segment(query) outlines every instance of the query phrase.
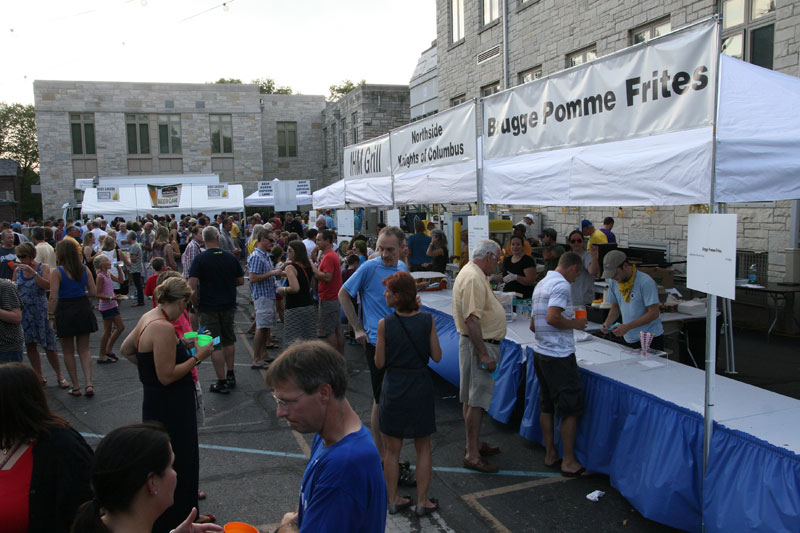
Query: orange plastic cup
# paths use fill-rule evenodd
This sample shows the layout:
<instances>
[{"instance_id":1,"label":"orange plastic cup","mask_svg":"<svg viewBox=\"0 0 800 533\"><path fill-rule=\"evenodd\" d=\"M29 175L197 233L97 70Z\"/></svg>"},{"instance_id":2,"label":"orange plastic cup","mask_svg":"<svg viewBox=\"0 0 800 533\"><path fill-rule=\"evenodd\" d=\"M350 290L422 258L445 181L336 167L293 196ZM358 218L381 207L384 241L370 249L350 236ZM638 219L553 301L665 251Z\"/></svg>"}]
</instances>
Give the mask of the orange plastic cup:
<instances>
[{"instance_id":1,"label":"orange plastic cup","mask_svg":"<svg viewBox=\"0 0 800 533\"><path fill-rule=\"evenodd\" d=\"M576 320L577 319L583 319L587 318L587 311L584 309L575 309L574 311Z\"/></svg>"},{"instance_id":2,"label":"orange plastic cup","mask_svg":"<svg viewBox=\"0 0 800 533\"><path fill-rule=\"evenodd\" d=\"M258 529L255 527L246 523L240 522L230 522L225 524L224 529L224 533L260 533Z\"/></svg>"}]
</instances>

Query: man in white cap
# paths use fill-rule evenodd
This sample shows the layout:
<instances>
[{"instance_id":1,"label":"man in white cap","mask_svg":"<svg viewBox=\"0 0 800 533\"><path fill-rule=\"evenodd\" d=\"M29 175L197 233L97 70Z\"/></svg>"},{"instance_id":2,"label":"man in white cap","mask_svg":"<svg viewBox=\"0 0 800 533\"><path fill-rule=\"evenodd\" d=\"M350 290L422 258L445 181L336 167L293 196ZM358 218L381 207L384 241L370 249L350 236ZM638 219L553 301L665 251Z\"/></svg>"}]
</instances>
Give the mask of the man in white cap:
<instances>
[{"instance_id":1,"label":"man in white cap","mask_svg":"<svg viewBox=\"0 0 800 533\"><path fill-rule=\"evenodd\" d=\"M538 245L537 235L536 234L536 229L534 226L534 214L526 214L522 222L526 225L525 238L533 245Z\"/></svg>"},{"instance_id":2,"label":"man in white cap","mask_svg":"<svg viewBox=\"0 0 800 533\"><path fill-rule=\"evenodd\" d=\"M663 328L660 318L658 290L655 282L648 274L636 271L636 266L629 263L624 252L613 249L604 256L602 277L608 280L608 302L612 304L607 317L603 323L601 331L605 333L610 332L621 338L624 344L633 347L640 347L639 333L642 331L652 333L655 337L650 346L658 350L663 350ZM616 323L621 314L622 323Z\"/></svg>"}]
</instances>

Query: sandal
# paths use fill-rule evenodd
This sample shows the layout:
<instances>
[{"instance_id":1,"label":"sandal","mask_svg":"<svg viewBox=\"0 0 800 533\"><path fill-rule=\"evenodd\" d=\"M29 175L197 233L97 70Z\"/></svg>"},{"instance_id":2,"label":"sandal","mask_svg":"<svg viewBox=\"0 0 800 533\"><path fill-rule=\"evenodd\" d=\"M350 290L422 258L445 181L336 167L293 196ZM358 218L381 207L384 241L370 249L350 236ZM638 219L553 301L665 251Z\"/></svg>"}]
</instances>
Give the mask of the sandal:
<instances>
[{"instance_id":1,"label":"sandal","mask_svg":"<svg viewBox=\"0 0 800 533\"><path fill-rule=\"evenodd\" d=\"M43 387L46 386L47 382L47 379L43 377L41 379L41 383Z\"/></svg>"},{"instance_id":2,"label":"sandal","mask_svg":"<svg viewBox=\"0 0 800 533\"><path fill-rule=\"evenodd\" d=\"M432 507L420 506L415 506L415 514L420 517L430 514L436 511L438 511L439 507L438 500L435 498L429 498L429 500L433 505Z\"/></svg>"},{"instance_id":3,"label":"sandal","mask_svg":"<svg viewBox=\"0 0 800 533\"><path fill-rule=\"evenodd\" d=\"M250 368L252 369L259 370L266 370L270 367L271 362L264 360L261 361L252 363Z\"/></svg>"},{"instance_id":4,"label":"sandal","mask_svg":"<svg viewBox=\"0 0 800 533\"><path fill-rule=\"evenodd\" d=\"M388 504L388 513L392 515L396 514L400 511L407 508L411 507L414 503L410 496L401 496L400 498L401 500L405 499L406 501L401 503L393 504Z\"/></svg>"},{"instance_id":5,"label":"sandal","mask_svg":"<svg viewBox=\"0 0 800 533\"><path fill-rule=\"evenodd\" d=\"M90 397L94 396L95 393L94 389L95 388L91 385L84 387L84 393L86 397Z\"/></svg>"},{"instance_id":6,"label":"sandal","mask_svg":"<svg viewBox=\"0 0 800 533\"><path fill-rule=\"evenodd\" d=\"M83 395L80 389L81 388L72 388L67 392L69 395L78 397Z\"/></svg>"},{"instance_id":7,"label":"sandal","mask_svg":"<svg viewBox=\"0 0 800 533\"><path fill-rule=\"evenodd\" d=\"M104 359L98 359L97 363L100 364L110 364L118 362L107 355L108 356Z\"/></svg>"},{"instance_id":8,"label":"sandal","mask_svg":"<svg viewBox=\"0 0 800 533\"><path fill-rule=\"evenodd\" d=\"M60 378L62 379L58 380L58 384L61 389L66 389L71 387L71 383L64 378Z\"/></svg>"},{"instance_id":9,"label":"sandal","mask_svg":"<svg viewBox=\"0 0 800 533\"><path fill-rule=\"evenodd\" d=\"M111 353L106 353L107 357L115 362L119 361L119 357L114 353L113 352Z\"/></svg>"},{"instance_id":10,"label":"sandal","mask_svg":"<svg viewBox=\"0 0 800 533\"><path fill-rule=\"evenodd\" d=\"M272 342L264 347L267 349L279 349L280 347L280 345L276 344L273 342Z\"/></svg>"}]
</instances>

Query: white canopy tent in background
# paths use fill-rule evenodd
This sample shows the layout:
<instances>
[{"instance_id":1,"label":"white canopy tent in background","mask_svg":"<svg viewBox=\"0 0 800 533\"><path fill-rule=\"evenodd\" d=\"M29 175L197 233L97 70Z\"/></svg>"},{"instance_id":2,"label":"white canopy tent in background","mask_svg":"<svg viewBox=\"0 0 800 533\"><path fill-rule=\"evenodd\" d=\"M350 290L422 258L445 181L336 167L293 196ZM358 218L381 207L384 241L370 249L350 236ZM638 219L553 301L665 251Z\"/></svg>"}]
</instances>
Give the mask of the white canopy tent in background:
<instances>
[{"instance_id":1,"label":"white canopy tent in background","mask_svg":"<svg viewBox=\"0 0 800 533\"><path fill-rule=\"evenodd\" d=\"M275 198L272 196L259 196L259 192L255 191L244 199L244 205L248 207L275 206ZM312 205L312 195L306 194L298 194L296 197L298 206Z\"/></svg>"},{"instance_id":2,"label":"white canopy tent in background","mask_svg":"<svg viewBox=\"0 0 800 533\"><path fill-rule=\"evenodd\" d=\"M138 184L132 186L120 185L118 189L119 193L119 200L113 201L98 201L96 188L85 189L81 212L91 216L103 215L105 218L119 216L130 219L150 213L154 215L173 214L195 214L199 212L211 214L226 212L242 212L244 208L243 190L242 185L234 184L228 184L228 198L208 198L208 185L188 184L182 184L179 205L174 207L153 208L147 184Z\"/></svg>"},{"instance_id":3,"label":"white canopy tent in background","mask_svg":"<svg viewBox=\"0 0 800 533\"><path fill-rule=\"evenodd\" d=\"M342 208L346 206L345 196L345 181L341 180L331 184L312 193L312 203L314 209L338 208Z\"/></svg>"}]
</instances>

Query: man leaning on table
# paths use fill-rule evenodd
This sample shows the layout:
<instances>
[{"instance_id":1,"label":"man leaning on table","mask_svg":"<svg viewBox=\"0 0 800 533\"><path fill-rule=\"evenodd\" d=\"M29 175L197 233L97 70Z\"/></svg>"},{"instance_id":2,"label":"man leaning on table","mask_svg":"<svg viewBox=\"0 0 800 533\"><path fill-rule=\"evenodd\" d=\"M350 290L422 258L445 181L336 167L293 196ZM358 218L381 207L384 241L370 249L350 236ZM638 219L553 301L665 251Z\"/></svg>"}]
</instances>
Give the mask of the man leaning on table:
<instances>
[{"instance_id":1,"label":"man leaning on table","mask_svg":"<svg viewBox=\"0 0 800 533\"><path fill-rule=\"evenodd\" d=\"M656 283L648 274L637 271L636 266L629 263L624 252L616 249L604 255L602 277L609 281L608 302L612 304L607 317L603 323L601 331L605 333L611 332L618 337L622 337L623 343L631 347L640 347L639 335L641 331L652 333L655 337L651 344L652 349L660 350L664 349L663 329L660 317L658 290ZM617 322L621 313L622 323Z\"/></svg>"},{"instance_id":2,"label":"man leaning on table","mask_svg":"<svg viewBox=\"0 0 800 533\"><path fill-rule=\"evenodd\" d=\"M577 418L583 414L583 393L576 360L573 330L585 330L586 318L575 318L573 308L570 285L575 281L583 268L583 259L573 251L562 254L555 269L550 271L537 285L533 293L530 329L535 333L534 348L534 370L540 384L540 423L546 450L545 465L549 467L557 467L559 462L558 454L554 444L554 414L558 415L561 421L560 429L563 453L560 469L563 476L578 477L584 473L585 469L574 456L574 445L577 428Z\"/></svg>"},{"instance_id":3,"label":"man leaning on table","mask_svg":"<svg viewBox=\"0 0 800 533\"><path fill-rule=\"evenodd\" d=\"M488 374L494 372L500 361L500 345L506 334L506 324L505 311L497 298L493 293L487 277L496 270L501 254L500 246L492 240L484 240L477 243L471 260L461 269L453 287L452 300L453 316L457 331L461 335L459 343L460 397L466 432L466 453L463 463L465 468L487 473L498 472L498 467L487 462L484 457L499 453L499 448L480 442L480 429L483 412L489 409L494 389L494 379Z\"/></svg>"}]
</instances>

